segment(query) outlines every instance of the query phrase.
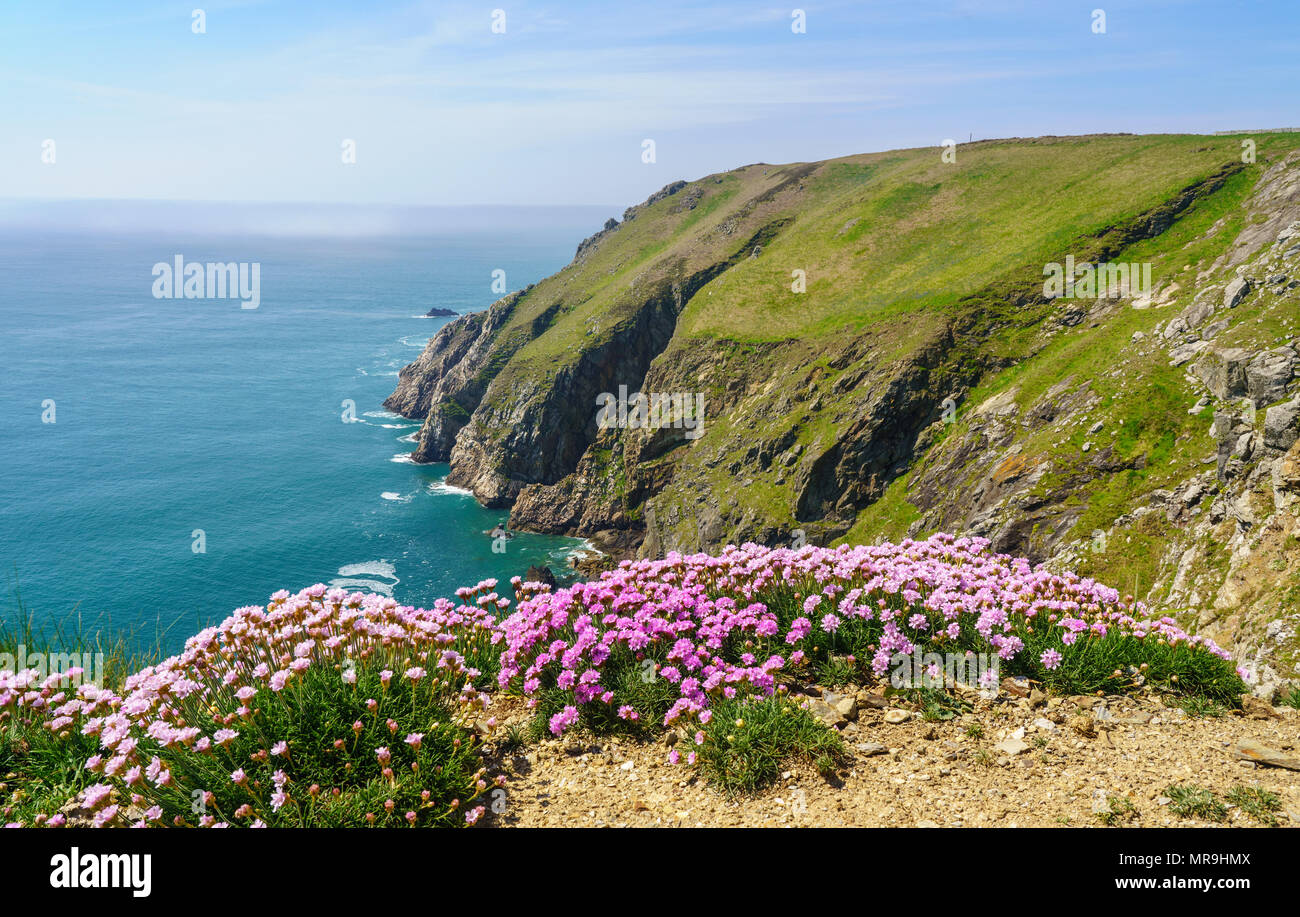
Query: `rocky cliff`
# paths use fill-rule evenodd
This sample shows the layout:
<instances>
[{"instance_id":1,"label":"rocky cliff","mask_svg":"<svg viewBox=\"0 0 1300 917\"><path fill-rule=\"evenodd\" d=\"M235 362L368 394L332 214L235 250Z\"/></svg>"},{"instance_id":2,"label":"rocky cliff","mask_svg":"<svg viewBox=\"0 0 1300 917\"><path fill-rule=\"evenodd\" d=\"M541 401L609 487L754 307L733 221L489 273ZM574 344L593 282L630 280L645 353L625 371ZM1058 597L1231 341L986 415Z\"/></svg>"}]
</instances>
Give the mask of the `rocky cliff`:
<instances>
[{"instance_id":1,"label":"rocky cliff","mask_svg":"<svg viewBox=\"0 0 1300 917\"><path fill-rule=\"evenodd\" d=\"M938 150L909 150L784 166L759 164L689 182L674 182L582 243L572 263L551 277L445 326L401 376L388 408L424 420L415 458L450 463L450 479L490 506L511 507L512 526L591 537L615 556L713 548L729 542L871 540L947 530L987 535L998 548L1114 581L1251 658L1267 684L1300 679L1300 446L1300 328L1300 134L1260 135L1255 162L1242 162L1240 137L1116 136L984 142L959 146L956 163L943 163ZM598 400L625 391L703 397L702 424L599 424ZM1099 297L1083 282L1063 293L1043 279L1065 260L1135 266Z\"/></svg>"}]
</instances>

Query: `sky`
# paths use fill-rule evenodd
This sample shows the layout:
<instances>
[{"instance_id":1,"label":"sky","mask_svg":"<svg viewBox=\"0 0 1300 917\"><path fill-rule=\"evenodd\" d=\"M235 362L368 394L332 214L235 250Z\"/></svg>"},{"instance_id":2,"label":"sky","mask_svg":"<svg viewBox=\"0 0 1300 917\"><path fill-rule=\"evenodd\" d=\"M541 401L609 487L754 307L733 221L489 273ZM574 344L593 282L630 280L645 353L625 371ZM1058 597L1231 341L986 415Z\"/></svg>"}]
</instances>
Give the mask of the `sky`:
<instances>
[{"instance_id":1,"label":"sky","mask_svg":"<svg viewBox=\"0 0 1300 917\"><path fill-rule=\"evenodd\" d=\"M940 145L944 140L1105 132L1204 132L1300 126L1300 0L866 0L844 3L517 2L454 3L233 0L1 1L0 16L0 200L29 213L39 201L100 199L414 205L601 205L615 214L666 184L752 163L806 161L886 149ZM654 141L654 162L643 161L646 140ZM343 162L348 140L354 142L355 162Z\"/></svg>"}]
</instances>

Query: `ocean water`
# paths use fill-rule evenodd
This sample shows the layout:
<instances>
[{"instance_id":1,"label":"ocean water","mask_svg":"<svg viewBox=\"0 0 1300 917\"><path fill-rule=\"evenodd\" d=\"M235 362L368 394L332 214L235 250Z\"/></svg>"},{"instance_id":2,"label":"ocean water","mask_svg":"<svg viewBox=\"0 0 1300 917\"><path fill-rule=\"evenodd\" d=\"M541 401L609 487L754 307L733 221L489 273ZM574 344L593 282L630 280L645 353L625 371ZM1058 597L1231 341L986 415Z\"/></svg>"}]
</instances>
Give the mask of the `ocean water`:
<instances>
[{"instance_id":1,"label":"ocean water","mask_svg":"<svg viewBox=\"0 0 1300 917\"><path fill-rule=\"evenodd\" d=\"M423 605L491 575L505 581L536 562L560 571L580 541L521 533L496 554L485 532L506 517L443 485L447 465L415 465L406 456L418 426L381 408L398 374L446 320L421 317L432 305L470 312L494 301L492 271L501 268L512 291L567 264L588 226L570 224L356 239L183 235L172 232L0 231L0 321L4 382L0 389L0 616L14 620L17 590L38 627L124 632L145 647L158 640L174 652L191 633L282 588L293 590L319 582L389 594L405 604ZM237 299L154 299L153 266L181 255L188 261L260 263L260 306L244 310ZM354 402L357 422L344 422L345 402Z\"/></svg>"}]
</instances>

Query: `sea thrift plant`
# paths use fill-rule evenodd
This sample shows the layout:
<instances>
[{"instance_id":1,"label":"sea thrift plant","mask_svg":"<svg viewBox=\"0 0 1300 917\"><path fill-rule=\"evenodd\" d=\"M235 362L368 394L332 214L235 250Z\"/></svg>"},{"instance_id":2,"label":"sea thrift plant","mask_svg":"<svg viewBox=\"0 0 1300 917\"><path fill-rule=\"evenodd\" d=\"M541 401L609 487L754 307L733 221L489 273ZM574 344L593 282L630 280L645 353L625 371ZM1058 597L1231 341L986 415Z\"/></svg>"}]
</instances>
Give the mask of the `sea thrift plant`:
<instances>
[{"instance_id":1,"label":"sea thrift plant","mask_svg":"<svg viewBox=\"0 0 1300 917\"><path fill-rule=\"evenodd\" d=\"M1124 690L1146 684L1231 698L1244 687L1226 652L1207 639L1186 634L1172 617L1150 618L1140 604L1093 580L1051 572L1026 561L990 552L985 539L936 535L926 540L876 546L772 549L752 544L727 548L718 556L669 554L664 560L626 561L597 581L525 597L501 626L505 642L498 682L519 688L556 736L581 723L596 729L629 729L648 722L665 727L706 718L718 700L772 696L783 679L819 677L832 663L854 669L860 682L884 677L899 656L917 653L995 654L1005 674L1025 674L1063 691Z\"/></svg>"},{"instance_id":2,"label":"sea thrift plant","mask_svg":"<svg viewBox=\"0 0 1300 917\"><path fill-rule=\"evenodd\" d=\"M501 780L490 780L480 762L473 725L491 701L475 684L490 680L473 662L492 659L495 617L502 607L492 580L460 592L461 605L440 599L431 610L409 608L384 597L313 586L294 595L278 592L265 607L241 607L222 623L189 638L182 653L128 677L120 696L84 685L77 696L40 695L58 686L35 686L21 673L0 683L0 715L41 715L50 734L91 738L99 748L84 763L98 781L83 791L78 802L100 824L119 823L128 812L135 825L260 826L382 826L473 825L485 814L480 798Z\"/></svg>"},{"instance_id":3,"label":"sea thrift plant","mask_svg":"<svg viewBox=\"0 0 1300 917\"><path fill-rule=\"evenodd\" d=\"M664 560L624 562L598 580L557 590L515 579L515 611L489 579L425 610L320 585L245 608L189 639L182 653L130 675L119 693L64 675L0 671L0 767L40 771L46 787L70 788L44 809L10 798L4 821L59 826L71 820L54 810L76 789L76 820L107 826L464 826L482 824L504 777L487 775L478 747L479 733L493 728L486 689L493 684L524 696L540 733L559 736L574 728L644 734L676 726L680 738L668 758L705 769L727 792L752 790L776 772L776 757L801 755L827 771L843 761L844 745L783 688L791 681L839 684L884 679L903 657L933 653L997 657L1003 675L1026 675L1063 693L1157 689L1231 702L1246 688L1225 651L1101 584L991 552L985 539L937 535L896 545L787 549L731 545L717 556L669 554Z\"/></svg>"}]
</instances>

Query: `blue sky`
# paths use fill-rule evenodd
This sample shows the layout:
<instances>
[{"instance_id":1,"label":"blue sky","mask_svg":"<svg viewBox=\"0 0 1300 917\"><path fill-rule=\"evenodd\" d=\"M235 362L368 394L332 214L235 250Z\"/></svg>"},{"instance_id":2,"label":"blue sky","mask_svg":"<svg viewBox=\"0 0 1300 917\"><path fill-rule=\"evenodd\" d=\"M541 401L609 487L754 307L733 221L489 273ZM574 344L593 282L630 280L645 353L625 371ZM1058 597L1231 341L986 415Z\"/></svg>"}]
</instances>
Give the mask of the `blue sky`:
<instances>
[{"instance_id":1,"label":"blue sky","mask_svg":"<svg viewBox=\"0 0 1300 917\"><path fill-rule=\"evenodd\" d=\"M1300 0L1085 0L864 0L854 3L796 3L806 14L806 34L791 31L793 3L565 3L489 0L483 3L61 1L0 6L0 198L261 201L423 204L602 204L622 208L676 178L691 178L753 162L787 162L977 138L1114 131L1186 133L1300 125ZM356 141L356 164L341 163L343 139ZM191 10L205 11L206 34L193 34ZM491 32L493 9L505 9L505 34ZM1106 34L1094 34L1092 10L1106 11ZM44 140L55 140L55 164L40 161ZM641 162L645 138L656 143L656 163Z\"/></svg>"}]
</instances>

